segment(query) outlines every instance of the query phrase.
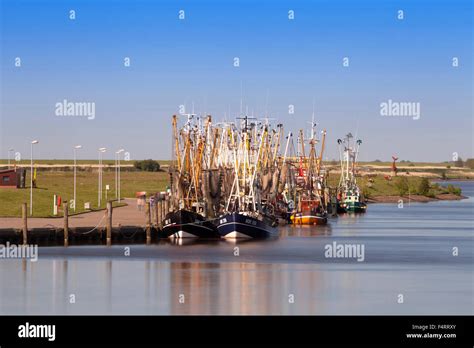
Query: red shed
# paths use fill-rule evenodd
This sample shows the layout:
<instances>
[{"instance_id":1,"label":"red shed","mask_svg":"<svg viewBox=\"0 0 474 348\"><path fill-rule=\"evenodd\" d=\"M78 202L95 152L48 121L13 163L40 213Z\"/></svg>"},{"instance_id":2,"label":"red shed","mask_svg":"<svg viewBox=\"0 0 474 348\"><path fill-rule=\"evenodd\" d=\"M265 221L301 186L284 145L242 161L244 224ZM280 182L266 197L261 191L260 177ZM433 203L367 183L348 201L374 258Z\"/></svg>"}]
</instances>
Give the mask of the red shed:
<instances>
[{"instance_id":1,"label":"red shed","mask_svg":"<svg viewBox=\"0 0 474 348\"><path fill-rule=\"evenodd\" d=\"M15 169L9 169L5 170L0 170L0 187L9 187L16 188L17 186L17 173Z\"/></svg>"}]
</instances>

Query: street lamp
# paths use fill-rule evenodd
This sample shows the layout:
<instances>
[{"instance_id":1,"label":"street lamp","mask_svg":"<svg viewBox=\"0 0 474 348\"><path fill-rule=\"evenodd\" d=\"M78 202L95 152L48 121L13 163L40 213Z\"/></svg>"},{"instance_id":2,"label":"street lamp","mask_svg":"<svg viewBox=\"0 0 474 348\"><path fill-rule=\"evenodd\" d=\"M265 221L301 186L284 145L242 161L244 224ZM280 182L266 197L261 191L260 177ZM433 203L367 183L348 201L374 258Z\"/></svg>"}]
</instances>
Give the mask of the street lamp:
<instances>
[{"instance_id":1,"label":"street lamp","mask_svg":"<svg viewBox=\"0 0 474 348\"><path fill-rule=\"evenodd\" d=\"M120 202L120 154L126 150L122 149L121 149L116 152L117 164L116 184L116 194L119 204Z\"/></svg>"},{"instance_id":2,"label":"street lamp","mask_svg":"<svg viewBox=\"0 0 474 348\"><path fill-rule=\"evenodd\" d=\"M98 206L100 209L101 204L102 192L102 153L104 153L106 152L106 148L104 147L102 147L98 149L99 153L99 162L98 185Z\"/></svg>"},{"instance_id":3,"label":"street lamp","mask_svg":"<svg viewBox=\"0 0 474 348\"><path fill-rule=\"evenodd\" d=\"M34 140L32 141L31 142L31 157L30 165L31 163L30 176L30 216L32 216L33 212L33 145L37 144L40 142L38 140Z\"/></svg>"},{"instance_id":4,"label":"street lamp","mask_svg":"<svg viewBox=\"0 0 474 348\"><path fill-rule=\"evenodd\" d=\"M76 210L76 150L80 149L83 147L80 145L75 145L73 151L74 149L74 191L73 196L74 194L73 201L73 207L74 213Z\"/></svg>"},{"instance_id":5,"label":"street lamp","mask_svg":"<svg viewBox=\"0 0 474 348\"><path fill-rule=\"evenodd\" d=\"M12 148L8 150L8 169L10 166L10 152L14 152L15 150Z\"/></svg>"}]
</instances>

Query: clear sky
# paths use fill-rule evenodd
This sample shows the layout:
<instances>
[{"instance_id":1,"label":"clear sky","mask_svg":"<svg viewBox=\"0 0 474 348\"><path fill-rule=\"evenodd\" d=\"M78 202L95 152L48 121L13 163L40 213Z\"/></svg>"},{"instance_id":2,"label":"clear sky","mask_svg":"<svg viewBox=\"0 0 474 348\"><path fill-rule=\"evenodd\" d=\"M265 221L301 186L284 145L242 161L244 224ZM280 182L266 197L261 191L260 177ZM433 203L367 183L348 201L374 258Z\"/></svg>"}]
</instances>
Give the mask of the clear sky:
<instances>
[{"instance_id":1,"label":"clear sky","mask_svg":"<svg viewBox=\"0 0 474 348\"><path fill-rule=\"evenodd\" d=\"M283 123L286 131L308 127L315 101L316 120L328 133L326 158L338 157L336 139L350 131L362 139L360 160L390 160L392 154L411 161L450 161L454 151L464 158L473 156L473 9L472 0L375 0L371 1L339 0L290 0L284 1L230 0L104 1L92 0L70 1L33 0L25 1L1 0L1 128L0 157L5 158L10 147L29 159L29 141L39 139L34 151L39 158L72 158L74 144L82 144L78 158L97 158L97 149L102 146L115 150L124 147L134 159L152 158L166 159L171 157L171 117L183 103L189 112L194 101L195 112L212 114L216 121L235 118L239 113L241 95L250 112L263 117L265 113ZM421 118L380 116L380 104L389 100L420 103ZM72 102L95 102L95 118L55 116L55 105L65 99ZM130 67L124 67L124 57L130 57ZM349 57L349 67L343 67L343 57ZM404 20L397 19L398 10L403 10ZM240 67L234 67L234 57L240 58ZM21 58L21 67L14 66L16 57ZM70 10L75 10L76 19L69 19ZM184 10L185 20L179 19L179 10ZM453 67L453 56L458 58L459 66ZM294 10L294 20L287 18L290 10ZM288 114L290 104L294 106L295 114ZM106 157L113 158L110 150Z\"/></svg>"}]
</instances>

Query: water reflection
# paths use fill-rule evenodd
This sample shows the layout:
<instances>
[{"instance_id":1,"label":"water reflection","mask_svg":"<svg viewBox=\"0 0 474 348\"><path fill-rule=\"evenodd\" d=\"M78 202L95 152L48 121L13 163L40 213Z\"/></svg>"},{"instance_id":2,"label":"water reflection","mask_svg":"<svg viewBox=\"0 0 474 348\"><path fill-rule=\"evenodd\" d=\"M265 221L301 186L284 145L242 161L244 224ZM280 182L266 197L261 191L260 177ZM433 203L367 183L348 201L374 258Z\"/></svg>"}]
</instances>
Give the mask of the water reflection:
<instances>
[{"instance_id":1,"label":"water reflection","mask_svg":"<svg viewBox=\"0 0 474 348\"><path fill-rule=\"evenodd\" d=\"M35 264L18 261L4 261L12 264L2 268L3 279L10 279L0 284L0 314L239 314L385 314L434 313L469 314L472 303L472 285L466 274L467 269L436 270L429 266L422 267L423 277L409 272L410 267L395 269L391 266L362 268L349 264L333 265L324 268L317 265L244 263L183 262L100 260L72 260L46 259ZM396 301L388 301L399 289L405 289L416 306L397 307ZM69 303L71 293L75 295L75 303ZM436 289L435 293L425 289Z\"/></svg>"},{"instance_id":2,"label":"water reflection","mask_svg":"<svg viewBox=\"0 0 474 348\"><path fill-rule=\"evenodd\" d=\"M331 221L333 221L337 218L329 219L329 223L326 225L313 226L307 225L288 225L280 228L280 237L300 237L323 236L329 236L332 234L332 230Z\"/></svg>"},{"instance_id":3,"label":"water reflection","mask_svg":"<svg viewBox=\"0 0 474 348\"><path fill-rule=\"evenodd\" d=\"M472 314L473 303L472 262L473 241L472 237L473 199L457 202L439 202L427 204L412 204L401 210L390 204L371 205L365 215L342 215L334 219L326 226L289 226L281 228L280 238L260 241L246 240L227 241L184 239L180 241L166 240L150 246L131 246L131 257L124 257L123 246L103 247L61 247L41 248L39 262L33 263L28 260L0 259L0 314L278 314ZM365 262L324 259L324 246L334 241L352 243L365 243ZM400 291L406 294L407 306L400 306L395 300ZM453 245L461 247L459 256L453 257L451 253ZM239 246L239 256L234 255L235 246ZM75 295L75 303L70 303L70 295Z\"/></svg>"}]
</instances>

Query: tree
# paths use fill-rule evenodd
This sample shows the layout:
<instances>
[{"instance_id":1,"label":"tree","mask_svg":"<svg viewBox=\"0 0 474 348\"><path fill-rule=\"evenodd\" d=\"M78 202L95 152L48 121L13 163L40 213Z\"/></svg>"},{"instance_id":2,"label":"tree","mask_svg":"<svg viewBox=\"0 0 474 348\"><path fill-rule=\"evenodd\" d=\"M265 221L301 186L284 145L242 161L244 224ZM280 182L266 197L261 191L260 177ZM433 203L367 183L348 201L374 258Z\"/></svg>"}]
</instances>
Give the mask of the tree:
<instances>
[{"instance_id":1,"label":"tree","mask_svg":"<svg viewBox=\"0 0 474 348\"><path fill-rule=\"evenodd\" d=\"M463 167L464 165L464 163L461 157L457 157L459 158L455 161L454 162L454 166L457 167Z\"/></svg>"},{"instance_id":2,"label":"tree","mask_svg":"<svg viewBox=\"0 0 474 348\"><path fill-rule=\"evenodd\" d=\"M470 158L465 161L465 166L471 169L474 169L474 158Z\"/></svg>"},{"instance_id":3,"label":"tree","mask_svg":"<svg viewBox=\"0 0 474 348\"><path fill-rule=\"evenodd\" d=\"M156 172L160 170L160 166L159 162L151 159L146 159L148 160L139 161L135 161L134 163L134 167L139 170L143 171Z\"/></svg>"},{"instance_id":4,"label":"tree","mask_svg":"<svg viewBox=\"0 0 474 348\"><path fill-rule=\"evenodd\" d=\"M400 196L403 196L407 194L409 190L408 181L406 177L404 176L400 177L398 177L398 179L395 184Z\"/></svg>"},{"instance_id":5,"label":"tree","mask_svg":"<svg viewBox=\"0 0 474 348\"><path fill-rule=\"evenodd\" d=\"M419 185L418 189L418 193L421 195L426 195L429 193L430 189L430 184L428 179L423 177Z\"/></svg>"}]
</instances>

